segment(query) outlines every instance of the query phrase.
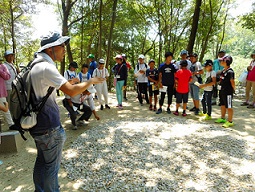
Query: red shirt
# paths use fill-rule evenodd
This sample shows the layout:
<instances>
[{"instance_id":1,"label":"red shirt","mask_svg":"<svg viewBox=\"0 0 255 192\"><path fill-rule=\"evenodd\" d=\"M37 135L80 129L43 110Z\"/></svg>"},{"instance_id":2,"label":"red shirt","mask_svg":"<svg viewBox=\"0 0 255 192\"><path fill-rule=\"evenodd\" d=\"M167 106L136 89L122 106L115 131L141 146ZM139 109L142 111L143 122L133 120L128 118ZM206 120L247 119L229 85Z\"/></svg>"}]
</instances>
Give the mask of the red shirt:
<instances>
[{"instance_id":1,"label":"red shirt","mask_svg":"<svg viewBox=\"0 0 255 192\"><path fill-rule=\"evenodd\" d=\"M191 77L192 79L192 74L190 70L186 69L179 69L175 74L175 78L177 81L178 82L176 91L179 93L181 93L185 94L189 92L189 84Z\"/></svg>"}]
</instances>

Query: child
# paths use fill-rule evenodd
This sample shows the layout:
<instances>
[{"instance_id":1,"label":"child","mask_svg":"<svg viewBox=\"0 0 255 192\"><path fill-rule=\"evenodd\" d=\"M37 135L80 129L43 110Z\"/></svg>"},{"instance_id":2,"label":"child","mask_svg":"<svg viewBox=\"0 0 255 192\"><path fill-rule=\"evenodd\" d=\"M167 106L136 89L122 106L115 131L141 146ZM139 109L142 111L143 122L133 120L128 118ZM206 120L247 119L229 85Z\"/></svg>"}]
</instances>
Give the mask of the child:
<instances>
[{"instance_id":1,"label":"child","mask_svg":"<svg viewBox=\"0 0 255 192\"><path fill-rule=\"evenodd\" d=\"M223 127L227 128L233 126L234 124L232 120L233 118L233 105L232 107L233 94L235 90L235 84L234 77L235 79L235 74L232 68L230 68L230 66L233 60L231 56L225 56L219 59L220 62L220 65L224 67L223 71L221 73L220 78L220 82L218 86L220 100L221 108L221 118L218 119L214 122L219 123L224 123L223 126ZM225 119L226 111L228 111L228 120Z\"/></svg>"},{"instance_id":2,"label":"child","mask_svg":"<svg viewBox=\"0 0 255 192\"><path fill-rule=\"evenodd\" d=\"M212 103L213 87L216 83L216 73L217 72L213 71L213 61L211 60L206 60L204 67L206 71L206 80L205 84L203 84L199 85L199 88L203 88L204 90L204 91L201 102L203 107L203 113L200 113L201 116L206 115L205 118L205 120L211 120ZM207 110L206 108L207 106Z\"/></svg>"},{"instance_id":3,"label":"child","mask_svg":"<svg viewBox=\"0 0 255 192\"><path fill-rule=\"evenodd\" d=\"M167 87L167 88L166 92L163 92L162 90L159 102L160 107L156 113L157 114L163 113L162 112L162 108L164 101L166 93L167 91L168 98L168 102L167 113L169 114L171 113L170 106L172 103L172 98L174 94L174 86L175 82L174 77L176 71L176 67L172 62L173 57L173 53L169 52L166 52L165 55L165 62L159 69L159 86L160 88Z\"/></svg>"},{"instance_id":4,"label":"child","mask_svg":"<svg viewBox=\"0 0 255 192\"><path fill-rule=\"evenodd\" d=\"M102 111L104 107L103 106L102 95L104 96L105 106L105 108L110 109L110 107L108 105L108 89L106 81L109 76L108 70L104 67L105 62L104 59L100 59L98 68L95 69L93 73L93 77L98 77L105 78L105 81L102 83L95 85L95 86L97 93L98 100L101 106L100 108Z\"/></svg>"},{"instance_id":5,"label":"child","mask_svg":"<svg viewBox=\"0 0 255 192\"><path fill-rule=\"evenodd\" d=\"M94 100L93 99L93 95L96 91L93 86L92 84L84 93L83 91L83 97L82 95L81 100L84 104L88 104L89 105L91 110L94 115L94 117L98 120L100 120L100 118L97 114L95 110ZM89 65L87 64L83 64L82 67L81 71L78 75L80 80L80 82L84 82L88 81L91 77L90 73L88 71Z\"/></svg>"},{"instance_id":6,"label":"child","mask_svg":"<svg viewBox=\"0 0 255 192\"><path fill-rule=\"evenodd\" d=\"M180 67L182 68L178 70L175 75L176 96L176 110L173 114L177 116L179 115L178 109L179 109L181 103L183 102L183 111L182 116L187 116L186 111L187 104L188 100L189 88L189 82L193 81L192 80L192 75L191 71L187 69L188 64L187 60L183 60L180 63Z\"/></svg>"},{"instance_id":7,"label":"child","mask_svg":"<svg viewBox=\"0 0 255 192\"><path fill-rule=\"evenodd\" d=\"M156 110L157 98L158 93L159 95L158 82L158 70L154 68L155 64L155 62L154 60L150 60L148 64L150 68L146 70L146 75L148 79L149 87L149 101L150 105L149 109L152 110L156 111L157 109ZM152 106L152 97L154 93L154 109Z\"/></svg>"}]
</instances>

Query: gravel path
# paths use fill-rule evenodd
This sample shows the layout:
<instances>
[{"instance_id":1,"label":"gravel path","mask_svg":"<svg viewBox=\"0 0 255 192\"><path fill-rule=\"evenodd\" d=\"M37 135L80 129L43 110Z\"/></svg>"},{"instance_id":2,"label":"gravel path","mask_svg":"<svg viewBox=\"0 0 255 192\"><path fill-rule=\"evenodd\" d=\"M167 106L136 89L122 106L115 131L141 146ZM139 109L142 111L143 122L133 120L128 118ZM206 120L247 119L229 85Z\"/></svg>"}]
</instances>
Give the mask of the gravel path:
<instances>
[{"instance_id":1,"label":"gravel path","mask_svg":"<svg viewBox=\"0 0 255 192\"><path fill-rule=\"evenodd\" d=\"M81 189L85 191L204 191L255 191L255 142L252 136L242 136L230 129L224 129L217 125L211 125L193 120L184 118L162 117L157 116L140 119L136 118L120 121L108 122L97 126L86 131L71 145L69 150L65 151L63 155L63 164L70 179L75 180L79 183Z\"/></svg>"}]
</instances>

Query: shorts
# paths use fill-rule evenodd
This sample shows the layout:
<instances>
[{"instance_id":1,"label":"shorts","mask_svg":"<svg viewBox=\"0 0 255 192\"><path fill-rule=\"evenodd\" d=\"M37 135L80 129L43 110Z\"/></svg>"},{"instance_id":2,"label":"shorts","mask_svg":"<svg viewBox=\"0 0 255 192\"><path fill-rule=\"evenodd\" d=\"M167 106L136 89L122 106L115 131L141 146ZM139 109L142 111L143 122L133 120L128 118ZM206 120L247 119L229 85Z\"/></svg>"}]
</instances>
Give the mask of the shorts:
<instances>
[{"instance_id":1,"label":"shorts","mask_svg":"<svg viewBox=\"0 0 255 192\"><path fill-rule=\"evenodd\" d=\"M154 95L159 95L159 90L152 90L152 85L150 85L149 88L149 96L154 96L152 95L156 96Z\"/></svg>"},{"instance_id":2,"label":"shorts","mask_svg":"<svg viewBox=\"0 0 255 192\"><path fill-rule=\"evenodd\" d=\"M232 99L233 101L233 95L231 94L227 95L227 94L222 93L222 91L219 92L220 105L226 106L225 107L230 109L233 108Z\"/></svg>"},{"instance_id":3,"label":"shorts","mask_svg":"<svg viewBox=\"0 0 255 192\"><path fill-rule=\"evenodd\" d=\"M183 103L181 102L185 103L188 103L188 93L180 93L176 92L176 103Z\"/></svg>"},{"instance_id":4,"label":"shorts","mask_svg":"<svg viewBox=\"0 0 255 192\"><path fill-rule=\"evenodd\" d=\"M199 89L200 91L199 87L192 83L192 84L189 85L190 90L191 98L195 100L199 100Z\"/></svg>"}]
</instances>

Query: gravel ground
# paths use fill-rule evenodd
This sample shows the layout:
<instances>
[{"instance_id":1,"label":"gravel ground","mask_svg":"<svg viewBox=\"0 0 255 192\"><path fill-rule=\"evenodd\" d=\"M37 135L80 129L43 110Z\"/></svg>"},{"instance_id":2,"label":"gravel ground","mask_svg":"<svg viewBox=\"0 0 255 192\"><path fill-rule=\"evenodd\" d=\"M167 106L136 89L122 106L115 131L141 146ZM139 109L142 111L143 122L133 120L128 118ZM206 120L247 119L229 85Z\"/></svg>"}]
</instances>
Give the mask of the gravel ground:
<instances>
[{"instance_id":1,"label":"gravel ground","mask_svg":"<svg viewBox=\"0 0 255 192\"><path fill-rule=\"evenodd\" d=\"M140 119L136 118L128 119L128 121L123 120L106 122L88 130L79 136L63 154L63 165L66 170L68 179L75 180L83 191L196 191L255 191L255 142L252 137L245 137L229 129L225 129L217 125L211 125L193 120L180 117L163 117L157 116Z\"/></svg>"}]
</instances>

